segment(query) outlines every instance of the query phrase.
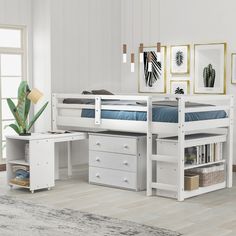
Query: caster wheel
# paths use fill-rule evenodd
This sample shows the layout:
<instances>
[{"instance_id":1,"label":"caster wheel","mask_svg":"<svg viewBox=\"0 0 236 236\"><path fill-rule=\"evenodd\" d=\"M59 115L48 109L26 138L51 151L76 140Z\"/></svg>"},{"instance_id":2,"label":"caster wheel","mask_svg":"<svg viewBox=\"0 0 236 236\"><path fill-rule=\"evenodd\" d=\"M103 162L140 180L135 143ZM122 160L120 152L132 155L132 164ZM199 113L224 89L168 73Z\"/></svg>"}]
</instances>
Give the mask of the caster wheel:
<instances>
[{"instance_id":1,"label":"caster wheel","mask_svg":"<svg viewBox=\"0 0 236 236\"><path fill-rule=\"evenodd\" d=\"M34 190L31 190L32 195L34 192Z\"/></svg>"}]
</instances>

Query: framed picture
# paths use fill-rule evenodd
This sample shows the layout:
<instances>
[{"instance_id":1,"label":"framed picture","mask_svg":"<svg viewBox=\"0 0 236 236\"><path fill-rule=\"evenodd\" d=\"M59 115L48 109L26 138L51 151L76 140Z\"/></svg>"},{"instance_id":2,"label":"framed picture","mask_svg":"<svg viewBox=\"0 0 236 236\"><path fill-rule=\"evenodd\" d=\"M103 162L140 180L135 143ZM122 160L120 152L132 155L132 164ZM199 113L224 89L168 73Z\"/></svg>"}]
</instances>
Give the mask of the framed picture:
<instances>
[{"instance_id":1,"label":"framed picture","mask_svg":"<svg viewBox=\"0 0 236 236\"><path fill-rule=\"evenodd\" d=\"M195 69L194 74L194 87L195 93L210 94L224 94L226 87L225 81L226 83L226 43L213 43L211 44L198 44L194 46L194 65Z\"/></svg>"},{"instance_id":2,"label":"framed picture","mask_svg":"<svg viewBox=\"0 0 236 236\"><path fill-rule=\"evenodd\" d=\"M189 82L188 80L180 80L182 81L171 80L170 83L170 93L173 94L181 94L185 95L189 94L190 87Z\"/></svg>"},{"instance_id":3,"label":"framed picture","mask_svg":"<svg viewBox=\"0 0 236 236\"><path fill-rule=\"evenodd\" d=\"M165 93L166 91L166 47L164 46L161 47L161 62L157 61L157 56L156 47L152 46L154 47L144 47L143 50L143 61L141 64L139 60L139 92L150 93ZM148 56L151 63L151 71L149 71L148 58Z\"/></svg>"},{"instance_id":4,"label":"framed picture","mask_svg":"<svg viewBox=\"0 0 236 236\"><path fill-rule=\"evenodd\" d=\"M231 83L234 84L236 83L236 53L232 53L231 56Z\"/></svg>"},{"instance_id":5,"label":"framed picture","mask_svg":"<svg viewBox=\"0 0 236 236\"><path fill-rule=\"evenodd\" d=\"M190 46L188 45L179 45L177 46L172 46L170 47L170 51L171 65L170 63L171 69L171 73L174 74L189 74L190 69Z\"/></svg>"}]
</instances>

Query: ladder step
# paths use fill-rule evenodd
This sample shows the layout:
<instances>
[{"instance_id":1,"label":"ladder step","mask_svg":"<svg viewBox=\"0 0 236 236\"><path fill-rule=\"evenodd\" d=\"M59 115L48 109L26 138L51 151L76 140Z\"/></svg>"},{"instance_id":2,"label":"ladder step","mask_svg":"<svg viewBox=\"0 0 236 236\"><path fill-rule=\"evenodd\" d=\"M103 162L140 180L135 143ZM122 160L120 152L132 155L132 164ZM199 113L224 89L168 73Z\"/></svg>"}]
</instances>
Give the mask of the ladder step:
<instances>
[{"instance_id":1,"label":"ladder step","mask_svg":"<svg viewBox=\"0 0 236 236\"><path fill-rule=\"evenodd\" d=\"M152 155L152 160L155 161L164 162L173 163L177 163L177 156L161 155Z\"/></svg>"},{"instance_id":2,"label":"ladder step","mask_svg":"<svg viewBox=\"0 0 236 236\"><path fill-rule=\"evenodd\" d=\"M164 184L153 182L152 181L151 187L159 190L163 190L174 191L176 192L177 191L177 187L176 185Z\"/></svg>"}]
</instances>

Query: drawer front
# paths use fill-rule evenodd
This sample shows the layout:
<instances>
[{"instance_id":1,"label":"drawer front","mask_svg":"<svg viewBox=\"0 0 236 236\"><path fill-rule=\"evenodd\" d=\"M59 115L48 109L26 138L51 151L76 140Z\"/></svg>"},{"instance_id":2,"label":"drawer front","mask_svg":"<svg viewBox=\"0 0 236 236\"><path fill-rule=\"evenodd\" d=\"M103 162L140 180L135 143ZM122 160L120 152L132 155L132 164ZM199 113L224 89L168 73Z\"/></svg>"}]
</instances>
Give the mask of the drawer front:
<instances>
[{"instance_id":1,"label":"drawer front","mask_svg":"<svg viewBox=\"0 0 236 236\"><path fill-rule=\"evenodd\" d=\"M134 138L128 138L109 136L104 136L94 135L90 135L89 138L89 148L90 150L101 151L106 151L110 152L127 154L136 155L137 153L137 140Z\"/></svg>"},{"instance_id":2,"label":"drawer front","mask_svg":"<svg viewBox=\"0 0 236 236\"><path fill-rule=\"evenodd\" d=\"M105 168L114 169L132 172L136 172L137 168L137 158L136 156L121 154L105 152L93 151L89 151L89 166L97 167L101 167Z\"/></svg>"},{"instance_id":3,"label":"drawer front","mask_svg":"<svg viewBox=\"0 0 236 236\"><path fill-rule=\"evenodd\" d=\"M123 171L108 169L93 167L89 167L89 182L107 185L124 188L132 189L136 189L136 173L127 172Z\"/></svg>"}]
</instances>

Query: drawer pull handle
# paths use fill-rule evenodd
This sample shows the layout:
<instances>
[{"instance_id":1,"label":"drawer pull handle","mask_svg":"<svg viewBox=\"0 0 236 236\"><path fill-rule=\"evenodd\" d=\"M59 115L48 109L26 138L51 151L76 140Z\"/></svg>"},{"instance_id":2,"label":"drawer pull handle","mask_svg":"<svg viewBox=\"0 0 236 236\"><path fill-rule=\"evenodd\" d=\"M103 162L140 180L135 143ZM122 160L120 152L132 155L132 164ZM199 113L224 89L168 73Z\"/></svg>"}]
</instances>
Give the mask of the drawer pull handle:
<instances>
[{"instance_id":1,"label":"drawer pull handle","mask_svg":"<svg viewBox=\"0 0 236 236\"><path fill-rule=\"evenodd\" d=\"M125 144L123 147L125 148L123 149L128 149L128 145Z\"/></svg>"},{"instance_id":2,"label":"drawer pull handle","mask_svg":"<svg viewBox=\"0 0 236 236\"><path fill-rule=\"evenodd\" d=\"M96 145L99 146L101 145L100 142L96 142Z\"/></svg>"},{"instance_id":3,"label":"drawer pull handle","mask_svg":"<svg viewBox=\"0 0 236 236\"><path fill-rule=\"evenodd\" d=\"M126 166L128 166L128 162L126 161L125 161L122 163Z\"/></svg>"},{"instance_id":4,"label":"drawer pull handle","mask_svg":"<svg viewBox=\"0 0 236 236\"><path fill-rule=\"evenodd\" d=\"M100 174L98 172L96 175L97 178L100 178Z\"/></svg>"},{"instance_id":5,"label":"drawer pull handle","mask_svg":"<svg viewBox=\"0 0 236 236\"><path fill-rule=\"evenodd\" d=\"M100 162L100 158L98 157L96 157L96 161L99 162Z\"/></svg>"},{"instance_id":6,"label":"drawer pull handle","mask_svg":"<svg viewBox=\"0 0 236 236\"><path fill-rule=\"evenodd\" d=\"M126 178L124 178L124 182L127 183L128 183L128 179Z\"/></svg>"}]
</instances>

